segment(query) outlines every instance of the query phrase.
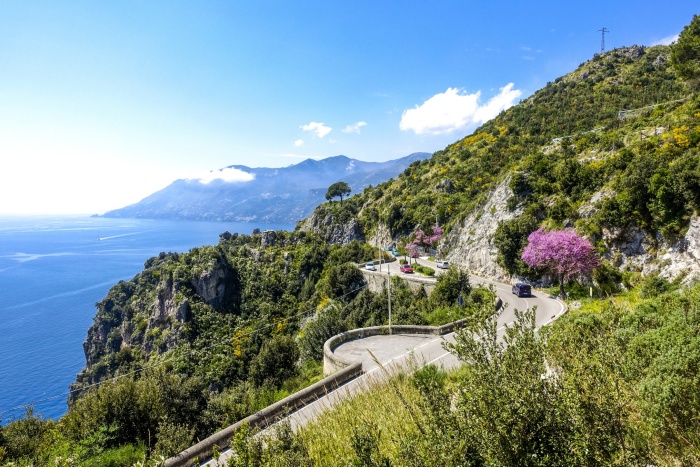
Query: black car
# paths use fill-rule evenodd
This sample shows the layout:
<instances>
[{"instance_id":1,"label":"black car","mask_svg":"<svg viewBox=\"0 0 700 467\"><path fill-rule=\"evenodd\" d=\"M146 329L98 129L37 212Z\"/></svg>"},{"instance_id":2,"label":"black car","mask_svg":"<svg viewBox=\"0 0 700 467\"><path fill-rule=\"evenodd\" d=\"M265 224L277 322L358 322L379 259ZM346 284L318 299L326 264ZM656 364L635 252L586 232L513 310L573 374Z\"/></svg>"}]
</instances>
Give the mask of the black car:
<instances>
[{"instance_id":1,"label":"black car","mask_svg":"<svg viewBox=\"0 0 700 467\"><path fill-rule=\"evenodd\" d=\"M516 283L512 288L512 293L520 297L530 297L531 295L531 286L527 284L521 283Z\"/></svg>"}]
</instances>

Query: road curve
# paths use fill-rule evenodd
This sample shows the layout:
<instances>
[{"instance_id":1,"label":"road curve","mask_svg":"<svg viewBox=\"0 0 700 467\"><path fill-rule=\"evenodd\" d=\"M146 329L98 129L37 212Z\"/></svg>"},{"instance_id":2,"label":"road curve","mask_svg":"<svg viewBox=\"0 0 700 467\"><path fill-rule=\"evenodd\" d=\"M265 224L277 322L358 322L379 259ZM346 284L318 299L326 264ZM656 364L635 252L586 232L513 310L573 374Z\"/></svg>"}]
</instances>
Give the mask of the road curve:
<instances>
[{"instance_id":1,"label":"road curve","mask_svg":"<svg viewBox=\"0 0 700 467\"><path fill-rule=\"evenodd\" d=\"M444 342L454 342L454 332L443 336L408 334L378 335L346 342L335 348L334 353L349 360L362 361L364 374L332 392L284 418L290 423L293 430L308 423L320 414L350 396L366 389L376 380L384 377L394 369L411 364L420 366L435 364L444 368L454 368L460 364L458 359L444 349ZM499 332L515 321L515 311L536 307L536 324L538 328L552 322L566 311L566 306L558 300L542 292L534 291L532 297L517 297L511 293L511 285L471 275L470 279L471 283L493 286L496 293L502 300L504 305L501 309L497 320ZM397 263L388 263L393 265L389 270L389 275L405 275L399 271ZM218 465L225 465L231 451L227 450L221 454ZM382 264L382 273L387 273L387 264ZM202 465L217 466L216 460ZM420 263L433 267L429 262L421 259ZM437 270L438 275L444 271Z\"/></svg>"},{"instance_id":2,"label":"road curve","mask_svg":"<svg viewBox=\"0 0 700 467\"><path fill-rule=\"evenodd\" d=\"M458 359L444 349L444 342L454 342L454 332L443 336L419 334L405 335L378 335L345 342L334 349L335 354L349 360L362 362L365 374L361 376L323 398L301 409L288 417L293 428L303 425L343 398L367 386L370 379L377 376L381 367L403 366L412 361L419 365L436 364L445 368L452 368L460 364ZM497 320L499 332L515 321L515 309L520 310L536 307L536 324L538 328L551 322L563 314L567 308L561 301L535 290L532 297L517 297L511 293L511 285L473 276L469 276L472 283L493 286L496 293L503 301L504 305L501 309Z\"/></svg>"}]
</instances>

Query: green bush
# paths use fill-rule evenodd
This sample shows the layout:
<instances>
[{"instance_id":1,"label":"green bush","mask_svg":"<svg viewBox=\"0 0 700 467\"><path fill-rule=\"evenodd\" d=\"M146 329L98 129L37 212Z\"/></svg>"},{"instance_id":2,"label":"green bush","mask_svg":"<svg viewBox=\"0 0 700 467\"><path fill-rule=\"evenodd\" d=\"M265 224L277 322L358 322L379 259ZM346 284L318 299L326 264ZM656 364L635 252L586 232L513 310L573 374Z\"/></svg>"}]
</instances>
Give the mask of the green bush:
<instances>
[{"instance_id":1,"label":"green bush","mask_svg":"<svg viewBox=\"0 0 700 467\"><path fill-rule=\"evenodd\" d=\"M80 465L94 467L130 467L145 459L146 449L142 444L138 445L129 444L110 449L94 457L89 458Z\"/></svg>"},{"instance_id":2,"label":"green bush","mask_svg":"<svg viewBox=\"0 0 700 467\"><path fill-rule=\"evenodd\" d=\"M427 276L434 276L435 274L435 270L429 267L421 265L416 263L416 264L412 266L412 267L416 273L417 272L423 274Z\"/></svg>"},{"instance_id":3,"label":"green bush","mask_svg":"<svg viewBox=\"0 0 700 467\"><path fill-rule=\"evenodd\" d=\"M470 294L472 289L469 280L469 274L465 271L455 266L450 266L446 273L438 275L436 285L434 290L430 296L430 301L436 306L452 306L456 304L459 296L462 296L465 300Z\"/></svg>"},{"instance_id":4,"label":"green bush","mask_svg":"<svg viewBox=\"0 0 700 467\"><path fill-rule=\"evenodd\" d=\"M299 349L293 337L285 335L276 335L265 341L258 355L251 361L250 368L250 377L254 384L258 386L264 386L272 388L279 388L284 380L294 376L297 372L297 362L299 358Z\"/></svg>"},{"instance_id":5,"label":"green bush","mask_svg":"<svg viewBox=\"0 0 700 467\"><path fill-rule=\"evenodd\" d=\"M653 298L668 292L672 290L677 289L677 285L673 284L664 278L658 275L652 275L644 278L639 285L639 295L643 298Z\"/></svg>"}]
</instances>

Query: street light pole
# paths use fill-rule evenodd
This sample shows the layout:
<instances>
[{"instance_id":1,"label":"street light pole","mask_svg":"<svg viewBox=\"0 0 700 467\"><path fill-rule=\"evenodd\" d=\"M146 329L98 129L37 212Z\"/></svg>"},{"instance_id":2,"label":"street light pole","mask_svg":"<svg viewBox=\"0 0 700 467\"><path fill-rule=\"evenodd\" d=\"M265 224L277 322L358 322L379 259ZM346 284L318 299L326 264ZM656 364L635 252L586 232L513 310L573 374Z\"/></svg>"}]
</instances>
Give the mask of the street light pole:
<instances>
[{"instance_id":1,"label":"street light pole","mask_svg":"<svg viewBox=\"0 0 700 467\"><path fill-rule=\"evenodd\" d=\"M389 332L390 336L392 334L391 323L391 297L390 284L391 280L389 268L387 271L388 276L387 277L388 281L387 284L388 306L388 318Z\"/></svg>"}]
</instances>

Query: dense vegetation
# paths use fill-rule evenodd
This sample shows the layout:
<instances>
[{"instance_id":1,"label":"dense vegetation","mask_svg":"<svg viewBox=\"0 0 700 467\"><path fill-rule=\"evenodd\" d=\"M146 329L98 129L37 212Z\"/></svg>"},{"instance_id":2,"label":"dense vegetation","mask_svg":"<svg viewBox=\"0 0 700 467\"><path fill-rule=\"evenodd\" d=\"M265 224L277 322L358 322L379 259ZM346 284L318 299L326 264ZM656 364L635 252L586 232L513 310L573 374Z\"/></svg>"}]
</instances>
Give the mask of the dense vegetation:
<instances>
[{"instance_id":1,"label":"dense vegetation","mask_svg":"<svg viewBox=\"0 0 700 467\"><path fill-rule=\"evenodd\" d=\"M73 388L68 414L56 421L46 420L30 409L22 419L12 421L0 430L0 460L27 465L128 465L148 457L170 456L214 432L319 379L323 344L329 337L352 328L385 324L388 313L387 295L370 292L357 265L371 259L376 252L357 241L346 246L329 245L314 234L278 231L249 235L223 234L218 245L194 249L184 254L164 254L147 260L144 271L131 280L115 285L101 302L86 344L88 364ZM493 294L485 289L472 289L467 275L456 269L441 277L429 298L423 289L414 292L397 276L392 283L392 321L396 324L441 324L465 316L474 316L482 303L493 303ZM455 305L459 294L468 298L463 308Z\"/></svg>"},{"instance_id":2,"label":"dense vegetation","mask_svg":"<svg viewBox=\"0 0 700 467\"><path fill-rule=\"evenodd\" d=\"M287 465L284 460L295 459L296 465L371 466L589 466L608 465L631 466L660 466L697 465L700 461L700 405L697 372L700 350L700 285L683 292L663 294L649 299L640 299L634 294L606 302L601 309L580 310L564 316L551 327L535 333L533 312L522 312L502 342L497 340L494 321L477 323L460 335L451 350L463 360L465 367L450 375L433 366L399 374L388 382L377 382L370 390L347 401L298 434L284 437L289 450L288 457L278 452L266 453L259 443L240 442L233 448L248 455L248 466L263 465L254 459L275 457L276 465Z\"/></svg>"}]
</instances>

